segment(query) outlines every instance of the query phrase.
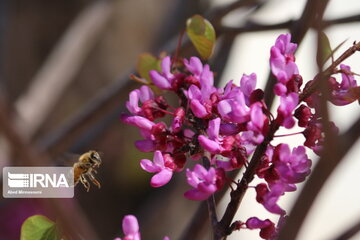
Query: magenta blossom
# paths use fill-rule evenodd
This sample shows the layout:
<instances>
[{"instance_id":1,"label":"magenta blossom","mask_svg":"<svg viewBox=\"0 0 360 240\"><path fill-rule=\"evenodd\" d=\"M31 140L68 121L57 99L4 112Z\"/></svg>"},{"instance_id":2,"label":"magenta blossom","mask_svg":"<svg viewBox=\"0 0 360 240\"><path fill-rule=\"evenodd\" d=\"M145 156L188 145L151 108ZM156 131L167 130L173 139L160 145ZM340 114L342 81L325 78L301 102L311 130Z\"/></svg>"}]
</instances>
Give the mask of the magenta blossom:
<instances>
[{"instance_id":1,"label":"magenta blossom","mask_svg":"<svg viewBox=\"0 0 360 240\"><path fill-rule=\"evenodd\" d=\"M290 93L289 95L280 97L280 104L278 109L278 113L277 120L279 124L287 128L291 128L295 125L295 121L292 113L295 109L299 101L299 97L297 93Z\"/></svg>"},{"instance_id":2,"label":"magenta blossom","mask_svg":"<svg viewBox=\"0 0 360 240\"><path fill-rule=\"evenodd\" d=\"M207 171L201 164L196 164L193 171L187 169L186 174L187 178L187 182L194 188L188 191L183 195L187 198L191 200L196 200L198 201L205 200L223 186L223 182L224 176L224 172L219 169L215 170L212 166Z\"/></svg>"},{"instance_id":3,"label":"magenta blossom","mask_svg":"<svg viewBox=\"0 0 360 240\"><path fill-rule=\"evenodd\" d=\"M243 75L240 81L240 88L244 95L247 106L250 106L250 99L251 93L255 90L257 79L257 77L255 73L253 73L249 75L243 74Z\"/></svg>"},{"instance_id":4,"label":"magenta blossom","mask_svg":"<svg viewBox=\"0 0 360 240\"><path fill-rule=\"evenodd\" d=\"M282 215L286 214L285 210L282 209L277 203L277 202L282 195L284 195L286 186L284 184L280 183L272 185L269 190L266 184L262 183L261 183L257 185L255 189L257 194L256 199L256 200L264 206L266 210L267 210L272 213Z\"/></svg>"},{"instance_id":5,"label":"magenta blossom","mask_svg":"<svg viewBox=\"0 0 360 240\"><path fill-rule=\"evenodd\" d=\"M279 82L285 85L291 79L294 74L298 74L298 69L296 63L295 65L295 60L294 53L297 47L296 44L290 42L291 36L290 34L281 34L277 39L274 46L271 49L270 63L272 72L275 75Z\"/></svg>"},{"instance_id":6,"label":"magenta blossom","mask_svg":"<svg viewBox=\"0 0 360 240\"><path fill-rule=\"evenodd\" d=\"M143 85L145 86L140 87L140 89L136 89L130 92L129 97L129 101L126 102L126 106L129 111L133 114L139 114L141 111L141 107L139 107L139 99L141 103L143 103L149 100L154 99L154 94L152 90L147 86Z\"/></svg>"},{"instance_id":7,"label":"magenta blossom","mask_svg":"<svg viewBox=\"0 0 360 240\"><path fill-rule=\"evenodd\" d=\"M305 148L301 146L294 148L291 153L288 144L280 144L275 148L275 152L273 161L275 165L275 168L279 175L282 182L288 183L292 184L297 183L304 181L306 177L310 174L310 168L312 164L311 160L307 156Z\"/></svg>"},{"instance_id":8,"label":"magenta blossom","mask_svg":"<svg viewBox=\"0 0 360 240\"><path fill-rule=\"evenodd\" d=\"M127 215L123 218L122 227L123 231L125 235L124 238L120 238L118 237L113 240L141 240L141 238L139 230L139 226L138 221L136 217L132 215ZM170 238L166 236L162 239L165 240L170 240Z\"/></svg>"},{"instance_id":9,"label":"magenta blossom","mask_svg":"<svg viewBox=\"0 0 360 240\"><path fill-rule=\"evenodd\" d=\"M340 67L343 72L342 73L342 79L341 83L338 83L335 78L330 77L329 82L329 84L331 92L331 94L330 101L335 105L336 105L340 106L349 104L356 100L360 99L360 86L357 86L357 83L351 70L349 66L342 64L341 63Z\"/></svg>"},{"instance_id":10,"label":"magenta blossom","mask_svg":"<svg viewBox=\"0 0 360 240\"><path fill-rule=\"evenodd\" d=\"M154 70L149 71L149 74L154 84L161 89L168 90L172 89L172 83L174 79L174 75L171 72L171 60L169 56L166 56L166 57L162 59L161 65L161 69L162 71L160 74L158 71Z\"/></svg>"},{"instance_id":11,"label":"magenta blossom","mask_svg":"<svg viewBox=\"0 0 360 240\"><path fill-rule=\"evenodd\" d=\"M205 149L211 153L215 154L220 153L222 149L221 144L222 138L219 137L219 133L221 118L217 118L210 121L209 122L209 126L207 130L207 137L201 134L198 138L200 145Z\"/></svg>"},{"instance_id":12,"label":"magenta blossom","mask_svg":"<svg viewBox=\"0 0 360 240\"><path fill-rule=\"evenodd\" d=\"M141 167L146 171L152 173L156 173L151 179L150 183L152 187L160 187L168 183L172 177L173 173L174 166L172 158L167 154L163 156L161 152L160 151L156 151L155 150L153 162L147 159L142 159L140 163Z\"/></svg>"},{"instance_id":13,"label":"magenta blossom","mask_svg":"<svg viewBox=\"0 0 360 240\"><path fill-rule=\"evenodd\" d=\"M141 240L138 222L136 217L132 215L126 215L123 219L122 224L122 228L125 235L123 239L122 237L122 240ZM113 240L121 240L121 238L117 238Z\"/></svg>"},{"instance_id":14,"label":"magenta blossom","mask_svg":"<svg viewBox=\"0 0 360 240\"><path fill-rule=\"evenodd\" d=\"M274 234L276 231L275 224L268 219L264 220L260 220L259 218L255 217L250 217L246 222L246 227L249 229L260 229L260 234L259 234L261 238L269 240L269 239L273 239Z\"/></svg>"}]
</instances>

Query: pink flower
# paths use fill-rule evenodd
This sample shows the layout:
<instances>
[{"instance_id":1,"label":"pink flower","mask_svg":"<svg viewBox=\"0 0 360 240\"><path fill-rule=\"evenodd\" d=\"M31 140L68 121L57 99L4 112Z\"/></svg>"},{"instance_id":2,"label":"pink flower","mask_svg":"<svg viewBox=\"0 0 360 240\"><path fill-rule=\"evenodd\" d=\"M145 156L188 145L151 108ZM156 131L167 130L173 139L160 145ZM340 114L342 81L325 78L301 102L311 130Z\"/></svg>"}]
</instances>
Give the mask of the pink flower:
<instances>
[{"instance_id":1,"label":"pink flower","mask_svg":"<svg viewBox=\"0 0 360 240\"><path fill-rule=\"evenodd\" d=\"M212 166L207 171L201 164L196 164L193 171L191 171L188 168L186 172L187 180L188 184L194 188L188 191L183 195L187 198L191 200L196 200L198 201L205 200L220 188L221 188L223 184L224 172L220 170L216 171Z\"/></svg>"},{"instance_id":2,"label":"pink flower","mask_svg":"<svg viewBox=\"0 0 360 240\"><path fill-rule=\"evenodd\" d=\"M136 89L130 92L129 97L129 101L126 102L126 106L129 111L133 114L137 115L141 112L141 108L139 106L139 99L141 103L147 102L146 101L154 99L154 94L152 90L147 86L143 85L140 89Z\"/></svg>"},{"instance_id":3,"label":"pink flower","mask_svg":"<svg viewBox=\"0 0 360 240\"><path fill-rule=\"evenodd\" d=\"M198 140L201 146L205 149L211 153L215 154L220 153L221 149L221 140L223 140L219 137L219 133L221 118L217 118L210 121L209 120L209 125L207 130L207 134L208 136L203 135L199 135Z\"/></svg>"},{"instance_id":4,"label":"pink flower","mask_svg":"<svg viewBox=\"0 0 360 240\"><path fill-rule=\"evenodd\" d=\"M161 66L162 71L160 74L158 71L154 70L149 71L149 74L154 84L161 89L168 90L172 89L172 83L174 79L174 75L171 72L171 60L169 56L166 56L166 57L162 59Z\"/></svg>"},{"instance_id":5,"label":"pink flower","mask_svg":"<svg viewBox=\"0 0 360 240\"><path fill-rule=\"evenodd\" d=\"M264 220L260 220L259 218L255 217L250 217L246 222L246 227L249 229L261 229L259 234L261 238L266 239L273 239L273 236L276 231L275 224L268 219Z\"/></svg>"},{"instance_id":6,"label":"pink flower","mask_svg":"<svg viewBox=\"0 0 360 240\"><path fill-rule=\"evenodd\" d=\"M213 74L210 70L210 68L208 64L207 64L203 66L199 58L195 57L191 57L189 61L186 59L183 60L185 66L188 70L188 71L192 73L195 78L199 81L201 89L203 89L207 91L212 91L214 87L213 86L214 79L213 78Z\"/></svg>"},{"instance_id":7,"label":"pink flower","mask_svg":"<svg viewBox=\"0 0 360 240\"><path fill-rule=\"evenodd\" d=\"M274 161L275 167L279 175L282 182L291 184L298 183L304 181L306 177L310 174L310 168L312 164L311 160L307 158L305 147L301 146L294 148L291 153L288 144L279 144L275 149Z\"/></svg>"},{"instance_id":8,"label":"pink flower","mask_svg":"<svg viewBox=\"0 0 360 240\"><path fill-rule=\"evenodd\" d=\"M342 75L342 80L340 84L337 82L335 78L330 78L329 81L329 85L331 90L331 94L330 101L335 105L336 105L340 106L349 104L356 100L360 99L360 86L357 86L357 83L354 77L354 74L351 73L351 70L349 66L342 64L341 63L340 67L343 72L341 75Z\"/></svg>"},{"instance_id":9,"label":"pink flower","mask_svg":"<svg viewBox=\"0 0 360 240\"><path fill-rule=\"evenodd\" d=\"M185 110L182 108L177 108L175 112L175 116L172 122L171 127L172 131L175 133L181 132L180 131L185 118Z\"/></svg>"},{"instance_id":10,"label":"pink flower","mask_svg":"<svg viewBox=\"0 0 360 240\"><path fill-rule=\"evenodd\" d=\"M123 218L122 227L123 231L125 236L122 239L118 237L113 240L141 240L141 238L139 230L139 226L138 221L136 217L132 215L127 215ZM162 239L165 240L170 240L170 238L166 236Z\"/></svg>"},{"instance_id":11,"label":"pink flower","mask_svg":"<svg viewBox=\"0 0 360 240\"><path fill-rule=\"evenodd\" d=\"M139 128L141 129L139 130L151 131L152 127L156 124L155 123L151 121L146 118L139 116L131 116L124 114L121 117L121 119L124 123L135 126Z\"/></svg>"},{"instance_id":12,"label":"pink flower","mask_svg":"<svg viewBox=\"0 0 360 240\"><path fill-rule=\"evenodd\" d=\"M280 99L280 104L278 110L277 122L281 125L287 128L291 128L295 125L295 121L292 114L293 111L296 107L299 101L299 97L297 93L292 92L286 96L281 96Z\"/></svg>"},{"instance_id":13,"label":"pink flower","mask_svg":"<svg viewBox=\"0 0 360 240\"><path fill-rule=\"evenodd\" d=\"M246 104L246 100L244 95L242 91L237 87L238 88L234 88L227 96L227 99L222 100L218 103L217 108L218 111L222 118L227 121L237 123L243 123L249 120L250 119L249 112L249 108Z\"/></svg>"},{"instance_id":14,"label":"pink flower","mask_svg":"<svg viewBox=\"0 0 360 240\"><path fill-rule=\"evenodd\" d=\"M271 49L270 63L273 74L277 77L278 81L284 84L295 74L298 74L298 69L296 63L295 65L295 60L294 53L297 47L296 44L290 42L291 38L291 34L281 34L277 39L274 46Z\"/></svg>"},{"instance_id":15,"label":"pink flower","mask_svg":"<svg viewBox=\"0 0 360 240\"><path fill-rule=\"evenodd\" d=\"M155 151L153 161L151 161L147 159L142 159L140 163L141 167L146 171L152 173L156 173L151 179L150 183L152 187L160 187L168 183L172 177L173 173L174 165L171 157L167 154L166 153L164 157L160 151ZM164 159L165 156L165 161Z\"/></svg>"},{"instance_id":16,"label":"pink flower","mask_svg":"<svg viewBox=\"0 0 360 240\"><path fill-rule=\"evenodd\" d=\"M285 192L285 185L280 183L272 185L269 190L266 184L262 183L261 183L256 186L256 194L257 192L256 200L264 206L266 210L267 210L272 213L282 215L286 214L286 213L277 203L281 195L282 196Z\"/></svg>"},{"instance_id":17,"label":"pink flower","mask_svg":"<svg viewBox=\"0 0 360 240\"><path fill-rule=\"evenodd\" d=\"M141 240L138 222L135 216L131 215L127 215L123 218L122 227L123 231L125 235L123 239L122 240L137 240ZM118 239L122 239L120 238L115 238Z\"/></svg>"},{"instance_id":18,"label":"pink flower","mask_svg":"<svg viewBox=\"0 0 360 240\"><path fill-rule=\"evenodd\" d=\"M249 75L243 74L243 75L240 81L240 88L243 93L245 97L246 103L249 107L250 105L250 98L251 94L254 90L256 86L257 77L255 73L253 73Z\"/></svg>"}]
</instances>

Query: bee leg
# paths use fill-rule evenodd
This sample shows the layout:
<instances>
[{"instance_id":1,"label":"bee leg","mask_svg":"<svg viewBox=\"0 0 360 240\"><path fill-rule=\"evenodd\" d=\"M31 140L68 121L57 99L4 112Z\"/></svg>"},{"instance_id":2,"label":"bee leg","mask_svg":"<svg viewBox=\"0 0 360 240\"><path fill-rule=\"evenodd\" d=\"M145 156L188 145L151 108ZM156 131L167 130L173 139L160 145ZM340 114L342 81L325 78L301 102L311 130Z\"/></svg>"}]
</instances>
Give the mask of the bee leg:
<instances>
[{"instance_id":1,"label":"bee leg","mask_svg":"<svg viewBox=\"0 0 360 240\"><path fill-rule=\"evenodd\" d=\"M100 183L98 182L92 174L93 173L89 172L88 171L87 176L89 176L90 180L99 188L101 187Z\"/></svg>"},{"instance_id":2,"label":"bee leg","mask_svg":"<svg viewBox=\"0 0 360 240\"><path fill-rule=\"evenodd\" d=\"M80 177L80 180L83 185L86 189L87 192L89 192L90 186L90 184L82 174Z\"/></svg>"}]
</instances>

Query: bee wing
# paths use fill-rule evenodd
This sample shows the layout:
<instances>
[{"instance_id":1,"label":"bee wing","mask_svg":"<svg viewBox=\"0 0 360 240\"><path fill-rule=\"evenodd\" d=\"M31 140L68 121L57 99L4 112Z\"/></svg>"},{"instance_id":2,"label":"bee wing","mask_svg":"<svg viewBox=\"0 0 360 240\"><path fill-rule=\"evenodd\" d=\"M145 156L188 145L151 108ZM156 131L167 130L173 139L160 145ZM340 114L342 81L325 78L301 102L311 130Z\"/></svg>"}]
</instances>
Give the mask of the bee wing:
<instances>
[{"instance_id":1,"label":"bee wing","mask_svg":"<svg viewBox=\"0 0 360 240\"><path fill-rule=\"evenodd\" d=\"M63 153L56 157L54 161L57 166L73 166L73 164L79 160L80 154L70 153L66 152L68 153Z\"/></svg>"}]
</instances>

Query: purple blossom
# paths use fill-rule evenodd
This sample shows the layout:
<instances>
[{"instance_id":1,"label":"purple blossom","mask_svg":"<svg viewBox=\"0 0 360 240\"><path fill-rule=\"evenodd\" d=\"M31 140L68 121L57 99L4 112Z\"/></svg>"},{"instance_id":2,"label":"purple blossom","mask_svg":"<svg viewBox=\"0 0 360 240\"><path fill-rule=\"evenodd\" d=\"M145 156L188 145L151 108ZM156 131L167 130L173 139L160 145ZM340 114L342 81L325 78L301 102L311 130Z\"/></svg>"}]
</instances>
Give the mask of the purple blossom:
<instances>
[{"instance_id":1,"label":"purple blossom","mask_svg":"<svg viewBox=\"0 0 360 240\"><path fill-rule=\"evenodd\" d=\"M263 113L262 110L262 106L260 103L256 103L250 106L250 120L247 124L247 129L251 131L252 131L253 138L251 139L247 139L247 141L252 142L256 144L260 144L264 139L263 132L263 130L268 119Z\"/></svg>"},{"instance_id":2,"label":"purple blossom","mask_svg":"<svg viewBox=\"0 0 360 240\"><path fill-rule=\"evenodd\" d=\"M342 73L342 79L341 83L338 83L335 78L330 78L329 81L329 85L331 90L331 94L330 101L335 105L341 106L349 104L356 100L360 99L360 86L357 86L357 83L351 70L349 66L342 64L341 63L340 67L343 72Z\"/></svg>"},{"instance_id":3,"label":"purple blossom","mask_svg":"<svg viewBox=\"0 0 360 240\"><path fill-rule=\"evenodd\" d=\"M240 88L245 97L246 104L249 106L250 106L250 97L251 93L255 90L257 79L257 77L255 73L253 73L249 75L243 74L243 75L240 81Z\"/></svg>"},{"instance_id":4,"label":"purple blossom","mask_svg":"<svg viewBox=\"0 0 360 240\"><path fill-rule=\"evenodd\" d=\"M139 99L141 103L143 103L149 100L154 99L154 94L152 90L147 86L144 85L139 88L141 89L136 89L130 92L129 97L129 101L126 102L126 106L127 108L131 113L136 115L140 113L141 111L141 107L139 107Z\"/></svg>"},{"instance_id":5,"label":"purple blossom","mask_svg":"<svg viewBox=\"0 0 360 240\"><path fill-rule=\"evenodd\" d=\"M264 239L273 239L273 236L276 230L274 223L272 222L268 219L264 220L260 220L260 219L256 217L252 217L248 219L245 224L248 229L261 229L260 232L260 237Z\"/></svg>"},{"instance_id":6,"label":"purple blossom","mask_svg":"<svg viewBox=\"0 0 360 240\"><path fill-rule=\"evenodd\" d=\"M141 240L141 238L139 230L139 226L138 221L136 217L132 215L126 215L123 219L122 223L122 227L124 235L125 235L124 238L120 238L118 237L113 240ZM165 240L170 240L170 238L166 236L162 239Z\"/></svg>"},{"instance_id":7,"label":"purple blossom","mask_svg":"<svg viewBox=\"0 0 360 240\"><path fill-rule=\"evenodd\" d=\"M164 161L164 157L160 151L155 151L153 161L151 161L147 159L142 159L140 162L141 167L146 171L152 173L156 173L151 179L150 183L152 187L160 187L168 183L172 177L173 173L173 169L168 167L167 165L168 165L166 161Z\"/></svg>"},{"instance_id":8,"label":"purple blossom","mask_svg":"<svg viewBox=\"0 0 360 240\"><path fill-rule=\"evenodd\" d=\"M174 79L174 75L171 72L171 60L169 56L166 56L166 57L162 59L161 65L161 69L162 71L160 74L158 71L154 70L149 71L149 74L154 84L161 89L168 90L172 89L172 83Z\"/></svg>"},{"instance_id":9,"label":"purple blossom","mask_svg":"<svg viewBox=\"0 0 360 240\"><path fill-rule=\"evenodd\" d=\"M209 120L209 125L207 131L207 137L204 135L199 135L198 140L201 146L206 150L210 152L215 154L220 153L221 149L222 149L221 144L221 140L222 140L219 136L220 125L221 119L217 118L210 121Z\"/></svg>"},{"instance_id":10,"label":"purple blossom","mask_svg":"<svg viewBox=\"0 0 360 240\"><path fill-rule=\"evenodd\" d=\"M218 190L217 181L218 178L216 170L212 167L210 167L208 171L201 165L200 164L196 164L193 171L190 171L188 168L186 171L187 180L188 184L192 186L194 188L188 191L183 195L187 198L191 200L195 200L199 201L201 200L205 200L215 192Z\"/></svg>"},{"instance_id":11,"label":"purple blossom","mask_svg":"<svg viewBox=\"0 0 360 240\"><path fill-rule=\"evenodd\" d=\"M297 47L296 44L290 42L291 38L291 34L281 34L277 39L274 46L271 48L270 55L271 53L270 60L271 70L280 82L285 83L295 74L298 74L298 69L296 63L295 65L295 60L294 53Z\"/></svg>"},{"instance_id":12,"label":"purple blossom","mask_svg":"<svg viewBox=\"0 0 360 240\"><path fill-rule=\"evenodd\" d=\"M276 156L278 156L278 158L275 157L275 168L279 174L281 182L290 183L298 183L304 181L306 177L310 174L310 168L312 164L311 160L307 158L305 147L301 146L294 148L291 153L288 144L279 144L275 149Z\"/></svg>"},{"instance_id":13,"label":"purple blossom","mask_svg":"<svg viewBox=\"0 0 360 240\"><path fill-rule=\"evenodd\" d=\"M217 110L224 120L231 122L238 123L242 123L246 122L250 119L249 112L249 108L246 104L245 96L244 95L240 90L239 88L234 88L228 95L229 98L220 101L217 106Z\"/></svg>"},{"instance_id":14,"label":"purple blossom","mask_svg":"<svg viewBox=\"0 0 360 240\"><path fill-rule=\"evenodd\" d=\"M278 110L278 115L277 120L279 124L287 128L291 128L295 125L295 121L292 114L293 111L296 107L299 101L299 97L297 93L290 93L289 95L280 97L280 104Z\"/></svg>"},{"instance_id":15,"label":"purple blossom","mask_svg":"<svg viewBox=\"0 0 360 240\"><path fill-rule=\"evenodd\" d=\"M299 72L296 63L295 65L295 60L294 53L297 47L296 44L290 42L291 38L291 34L281 34L277 39L274 46L271 49L270 64L272 72L276 78L277 78L278 82L275 86L274 90L275 94L281 96L286 93L287 88L286 85L290 79L292 79L295 74L296 76Z\"/></svg>"},{"instance_id":16,"label":"purple blossom","mask_svg":"<svg viewBox=\"0 0 360 240\"><path fill-rule=\"evenodd\" d=\"M272 184L270 187L270 191L268 188L266 184L262 183L258 184L255 189L256 189L257 197L256 196L257 201L263 205L269 212L276 214L283 215L287 213L277 204L277 202L281 196L285 193L285 188L286 188L285 184L278 182L280 183Z\"/></svg>"},{"instance_id":17,"label":"purple blossom","mask_svg":"<svg viewBox=\"0 0 360 240\"><path fill-rule=\"evenodd\" d=\"M123 239L124 240L141 240L138 222L136 217L132 215L126 215L123 219L122 224L122 228L125 235ZM117 238L113 240L121 239L122 238Z\"/></svg>"},{"instance_id":18,"label":"purple blossom","mask_svg":"<svg viewBox=\"0 0 360 240\"><path fill-rule=\"evenodd\" d=\"M210 92L214 90L213 82L214 84L213 74L210 70L210 68L208 64L206 64L203 66L199 58L195 57L191 57L189 61L186 59L183 60L185 66L188 70L188 71L192 73L195 78L199 81L201 89L207 91L205 92Z\"/></svg>"},{"instance_id":19,"label":"purple blossom","mask_svg":"<svg viewBox=\"0 0 360 240\"><path fill-rule=\"evenodd\" d=\"M141 130L150 131L155 124L155 123L151 121L144 117L138 116L131 116L124 114L121 117L121 119L124 123L135 126L141 129Z\"/></svg>"}]
</instances>

